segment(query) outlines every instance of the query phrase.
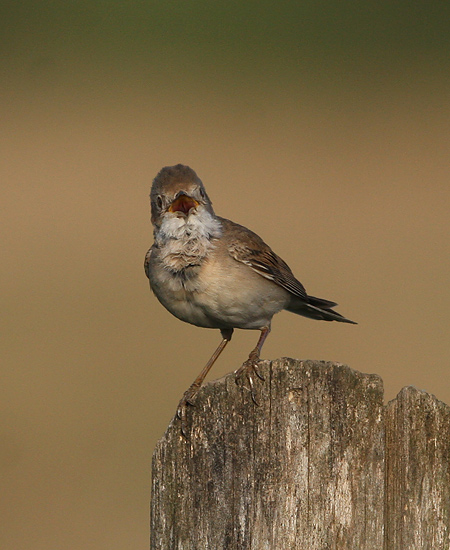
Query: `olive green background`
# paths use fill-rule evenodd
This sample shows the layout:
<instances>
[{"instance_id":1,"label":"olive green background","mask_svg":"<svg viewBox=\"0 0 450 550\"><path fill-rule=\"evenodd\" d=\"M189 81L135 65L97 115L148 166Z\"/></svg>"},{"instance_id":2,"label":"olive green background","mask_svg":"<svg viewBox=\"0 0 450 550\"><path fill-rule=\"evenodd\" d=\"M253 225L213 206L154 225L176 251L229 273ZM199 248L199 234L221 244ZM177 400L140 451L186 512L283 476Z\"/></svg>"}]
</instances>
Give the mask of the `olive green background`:
<instances>
[{"instance_id":1,"label":"olive green background","mask_svg":"<svg viewBox=\"0 0 450 550\"><path fill-rule=\"evenodd\" d=\"M1 200L1 401L0 443L1 497L0 547L10 550L111 550L148 548L151 455L157 439L163 434L180 398L219 342L220 332L193 327L176 320L151 296L143 269L144 256L152 241L148 197L152 178L162 166L181 162L191 165L203 179L217 213L254 229L285 259L311 294L337 301L341 313L359 322L359 326L316 322L284 312L274 318L272 333L263 350L263 358L286 356L339 361L361 371L381 374L389 400L405 385L416 385L450 404L449 287L450 42L448 6L444 3L320 2L92 1L2 3L0 16ZM238 330L209 378L219 377L239 367L255 343L259 333Z\"/></svg>"}]
</instances>

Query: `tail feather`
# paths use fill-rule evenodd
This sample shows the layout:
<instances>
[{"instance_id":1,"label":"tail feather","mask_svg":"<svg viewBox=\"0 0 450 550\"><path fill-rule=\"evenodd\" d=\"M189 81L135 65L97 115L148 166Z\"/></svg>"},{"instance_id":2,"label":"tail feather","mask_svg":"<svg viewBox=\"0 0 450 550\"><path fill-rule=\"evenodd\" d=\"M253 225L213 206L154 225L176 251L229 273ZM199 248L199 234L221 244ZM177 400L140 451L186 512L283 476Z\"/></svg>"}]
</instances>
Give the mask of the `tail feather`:
<instances>
[{"instance_id":1,"label":"tail feather","mask_svg":"<svg viewBox=\"0 0 450 550\"><path fill-rule=\"evenodd\" d=\"M324 299L311 296L308 295L308 300L310 304L316 307L320 308L329 309L334 307L338 305L337 303Z\"/></svg>"},{"instance_id":2,"label":"tail feather","mask_svg":"<svg viewBox=\"0 0 450 550\"><path fill-rule=\"evenodd\" d=\"M357 323L345 317L332 309L333 307L337 306L337 303L327 300L311 296L308 296L308 302L296 299L292 300L288 307L286 309L291 312L314 319L329 321L335 321L353 324L357 324Z\"/></svg>"}]
</instances>

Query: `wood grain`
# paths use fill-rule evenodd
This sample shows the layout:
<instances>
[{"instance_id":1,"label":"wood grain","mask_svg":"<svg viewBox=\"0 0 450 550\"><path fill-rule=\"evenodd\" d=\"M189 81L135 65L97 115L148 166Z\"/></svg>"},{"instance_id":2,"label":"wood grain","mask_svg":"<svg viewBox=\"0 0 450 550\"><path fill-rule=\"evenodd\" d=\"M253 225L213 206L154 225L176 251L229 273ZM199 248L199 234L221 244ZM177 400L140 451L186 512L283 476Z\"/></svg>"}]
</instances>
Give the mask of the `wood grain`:
<instances>
[{"instance_id":1,"label":"wood grain","mask_svg":"<svg viewBox=\"0 0 450 550\"><path fill-rule=\"evenodd\" d=\"M386 427L386 550L413 548L417 550L448 550L450 546L450 407L437 400L434 396L407 386L387 405Z\"/></svg>"},{"instance_id":2,"label":"wood grain","mask_svg":"<svg viewBox=\"0 0 450 550\"><path fill-rule=\"evenodd\" d=\"M343 365L332 363L280 359L260 364L266 381L258 384L260 406L255 406L247 389L236 386L233 374L207 385L199 393L195 408L190 409L190 438L183 439L178 421L174 420L156 447L153 460L151 550L248 549L263 550L382 549L384 537L384 414L382 381L378 376L358 373Z\"/></svg>"}]
</instances>

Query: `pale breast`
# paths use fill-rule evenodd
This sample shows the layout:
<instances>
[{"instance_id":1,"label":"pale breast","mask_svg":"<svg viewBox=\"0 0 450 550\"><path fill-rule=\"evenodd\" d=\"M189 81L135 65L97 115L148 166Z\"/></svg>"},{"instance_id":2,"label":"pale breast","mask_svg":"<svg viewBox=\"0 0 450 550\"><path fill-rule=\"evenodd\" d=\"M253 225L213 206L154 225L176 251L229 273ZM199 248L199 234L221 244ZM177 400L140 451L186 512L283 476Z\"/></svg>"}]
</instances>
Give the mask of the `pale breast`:
<instances>
[{"instance_id":1,"label":"pale breast","mask_svg":"<svg viewBox=\"0 0 450 550\"><path fill-rule=\"evenodd\" d=\"M199 279L204 282L204 290L199 299L203 307L208 310L209 317L219 318L227 327L257 329L269 325L273 315L284 309L289 302L289 292L256 273L246 265L236 261L231 256L218 253L211 254L202 267Z\"/></svg>"},{"instance_id":2,"label":"pale breast","mask_svg":"<svg viewBox=\"0 0 450 550\"><path fill-rule=\"evenodd\" d=\"M193 244L189 247L185 241L168 241L164 246L154 249L149 260L149 277L152 289L159 300L173 315L184 321L198 326L210 328L237 328L258 329L269 324L274 314L285 308L289 301L289 293L278 285L256 273L248 266L232 258L223 243L217 240Z\"/></svg>"},{"instance_id":3,"label":"pale breast","mask_svg":"<svg viewBox=\"0 0 450 550\"><path fill-rule=\"evenodd\" d=\"M198 276L199 267L190 267L180 271L174 272L165 268L162 263L158 261L154 261L151 266L149 279L151 287L156 296L165 308L178 318L186 322L199 326L209 328L219 328L215 319L211 319L206 308L202 306L202 302L200 298L203 294L204 290L201 280Z\"/></svg>"}]
</instances>

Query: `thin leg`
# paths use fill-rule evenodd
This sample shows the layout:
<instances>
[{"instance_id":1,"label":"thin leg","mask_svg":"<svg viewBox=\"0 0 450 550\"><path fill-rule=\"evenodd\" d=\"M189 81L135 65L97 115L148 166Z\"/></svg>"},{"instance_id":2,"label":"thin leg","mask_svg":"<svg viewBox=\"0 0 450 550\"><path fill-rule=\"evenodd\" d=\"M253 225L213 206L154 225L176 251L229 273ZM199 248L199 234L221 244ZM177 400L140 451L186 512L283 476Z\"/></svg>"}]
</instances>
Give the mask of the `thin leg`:
<instances>
[{"instance_id":1,"label":"thin leg","mask_svg":"<svg viewBox=\"0 0 450 550\"><path fill-rule=\"evenodd\" d=\"M256 405L259 405L256 396L254 388L254 374L264 382L264 376L259 372L258 364L262 347L270 331L270 326L262 327L260 336L256 346L251 352L248 359L243 364L236 372L236 384L243 376L247 380L250 388L252 399Z\"/></svg>"},{"instance_id":2,"label":"thin leg","mask_svg":"<svg viewBox=\"0 0 450 550\"><path fill-rule=\"evenodd\" d=\"M215 362L231 339L233 331L233 329L228 329L220 331L223 339L201 372L184 394L182 399L181 399L177 409L177 416L181 421L181 430L183 435L187 438L187 433L186 410L188 405L194 406L194 400L206 376Z\"/></svg>"}]
</instances>

